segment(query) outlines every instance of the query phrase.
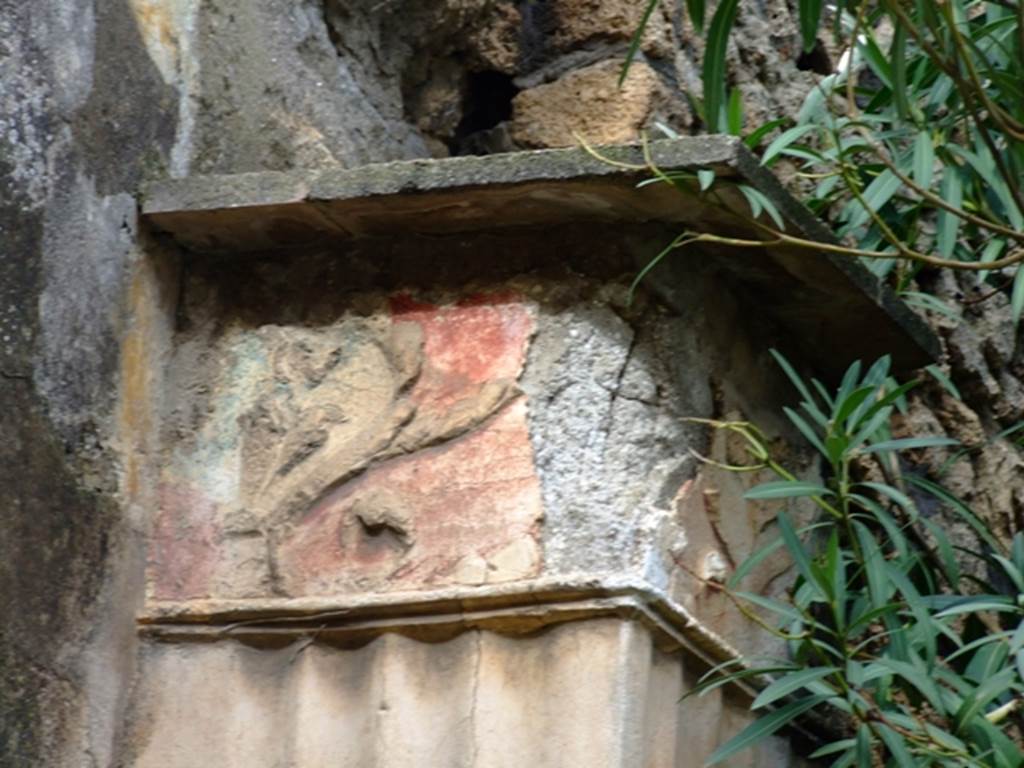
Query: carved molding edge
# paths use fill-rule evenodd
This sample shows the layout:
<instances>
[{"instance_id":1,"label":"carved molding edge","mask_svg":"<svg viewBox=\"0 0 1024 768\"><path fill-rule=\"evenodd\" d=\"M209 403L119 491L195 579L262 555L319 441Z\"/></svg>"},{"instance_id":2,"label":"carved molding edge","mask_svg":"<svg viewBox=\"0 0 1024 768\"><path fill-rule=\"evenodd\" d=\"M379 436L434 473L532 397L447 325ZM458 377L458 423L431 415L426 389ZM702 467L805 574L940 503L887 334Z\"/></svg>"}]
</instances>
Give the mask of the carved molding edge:
<instances>
[{"instance_id":1,"label":"carved molding edge","mask_svg":"<svg viewBox=\"0 0 1024 768\"><path fill-rule=\"evenodd\" d=\"M140 635L164 642L213 642L230 639L257 645L284 645L303 637L330 643L360 644L388 631L428 641L439 641L476 628L507 634L530 634L555 624L604 617L615 617L642 622L653 634L658 647L669 651L682 649L711 665L740 656L737 650L667 594L642 579L583 574L555 578L545 578L483 586L446 588L430 591L296 598L259 598L231 600L149 601L137 619Z\"/></svg>"}]
</instances>

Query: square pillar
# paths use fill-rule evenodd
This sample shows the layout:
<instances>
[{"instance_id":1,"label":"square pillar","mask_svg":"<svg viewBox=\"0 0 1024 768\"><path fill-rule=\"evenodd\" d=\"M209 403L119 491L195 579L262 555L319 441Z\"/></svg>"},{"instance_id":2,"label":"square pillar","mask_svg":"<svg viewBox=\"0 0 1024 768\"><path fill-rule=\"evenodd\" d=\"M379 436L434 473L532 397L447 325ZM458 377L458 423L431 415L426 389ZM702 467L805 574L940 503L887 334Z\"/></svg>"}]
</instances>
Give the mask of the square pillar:
<instances>
[{"instance_id":1,"label":"square pillar","mask_svg":"<svg viewBox=\"0 0 1024 768\"><path fill-rule=\"evenodd\" d=\"M742 502L745 481L702 465L696 454L731 460L733 447L688 420L742 413L791 438L775 417L786 390L770 367L767 347L792 337L794 354L830 375L838 362L807 354L828 340L846 342L857 355L895 349L904 368L926 361L935 341L868 273L827 256L774 251L734 254L708 249L662 265L635 294L630 287L637 270L683 227L747 235L743 217L664 187L634 188L641 175L570 150L387 165L365 169L183 180L152 188L142 213L184 250L176 331L166 350L159 455L150 457L159 480L149 533L148 600L138 619L144 646L132 747L136 766L186 767L198 758L226 766L396 766L679 768L694 766L748 719L742 689L679 703L702 670L759 644L707 583L721 578L766 538L770 509ZM696 139L655 145L660 167L681 170L705 167L776 196L795 227L815 228L734 140ZM736 762L790 759L783 741L776 740ZM822 296L857 310L847 320L814 304ZM773 562L762 586L778 589L786 562ZM763 311L751 312L751 290L763 297ZM627 147L618 156L635 164L640 150Z\"/></svg>"}]
</instances>

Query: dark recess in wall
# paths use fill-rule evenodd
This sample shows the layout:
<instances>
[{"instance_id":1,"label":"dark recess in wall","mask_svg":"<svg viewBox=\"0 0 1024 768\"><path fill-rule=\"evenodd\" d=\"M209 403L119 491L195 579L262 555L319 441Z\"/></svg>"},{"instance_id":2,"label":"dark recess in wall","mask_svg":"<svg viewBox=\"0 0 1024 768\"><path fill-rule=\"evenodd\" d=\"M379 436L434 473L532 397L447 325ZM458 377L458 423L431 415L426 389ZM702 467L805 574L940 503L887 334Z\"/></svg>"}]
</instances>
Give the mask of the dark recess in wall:
<instances>
[{"instance_id":1,"label":"dark recess in wall","mask_svg":"<svg viewBox=\"0 0 1024 768\"><path fill-rule=\"evenodd\" d=\"M821 40L818 40L814 48L810 51L802 51L796 61L797 69L803 71L811 71L826 76L832 74L834 70L829 56Z\"/></svg>"},{"instance_id":2,"label":"dark recess in wall","mask_svg":"<svg viewBox=\"0 0 1024 768\"><path fill-rule=\"evenodd\" d=\"M484 154L478 147L480 142L473 141L473 138L493 129L512 117L512 100L520 90L514 85L512 75L490 70L470 73L463 104L463 116L456 129L449 147L453 155Z\"/></svg>"}]
</instances>

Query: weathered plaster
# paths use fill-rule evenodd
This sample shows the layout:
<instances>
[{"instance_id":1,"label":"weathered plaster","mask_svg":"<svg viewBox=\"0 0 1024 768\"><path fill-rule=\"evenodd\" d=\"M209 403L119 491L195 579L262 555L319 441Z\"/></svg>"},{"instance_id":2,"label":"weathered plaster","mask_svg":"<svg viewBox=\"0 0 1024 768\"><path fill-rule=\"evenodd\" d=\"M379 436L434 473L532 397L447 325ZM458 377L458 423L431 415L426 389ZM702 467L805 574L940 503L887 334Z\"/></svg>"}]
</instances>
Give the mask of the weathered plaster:
<instances>
[{"instance_id":1,"label":"weathered plaster","mask_svg":"<svg viewBox=\"0 0 1024 768\"><path fill-rule=\"evenodd\" d=\"M199 84L200 61L198 55L198 18L202 0L129 0L131 10L150 58L159 71L164 83L178 90L178 111L175 141L169 153L168 170L171 177L183 177L189 172L193 150L193 136L200 97Z\"/></svg>"},{"instance_id":2,"label":"weathered plaster","mask_svg":"<svg viewBox=\"0 0 1024 768\"><path fill-rule=\"evenodd\" d=\"M121 3L68 2L53 8L8 1L0 4L2 88L0 92L0 230L3 242L0 263L0 434L0 487L5 515L0 547L0 590L3 618L0 666L0 753L9 765L109 765L133 668L133 613L139 597L141 558L132 526L122 515L114 415L126 285L139 258L133 194L146 164L166 150L174 131L172 107Z\"/></svg>"}]
</instances>

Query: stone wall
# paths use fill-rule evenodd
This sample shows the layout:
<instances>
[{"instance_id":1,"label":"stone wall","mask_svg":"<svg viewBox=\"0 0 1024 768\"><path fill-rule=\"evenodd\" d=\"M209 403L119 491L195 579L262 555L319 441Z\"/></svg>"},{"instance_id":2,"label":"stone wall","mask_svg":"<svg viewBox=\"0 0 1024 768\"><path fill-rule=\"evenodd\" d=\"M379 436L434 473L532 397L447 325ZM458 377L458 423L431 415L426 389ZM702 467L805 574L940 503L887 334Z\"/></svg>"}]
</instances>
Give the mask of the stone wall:
<instances>
[{"instance_id":1,"label":"stone wall","mask_svg":"<svg viewBox=\"0 0 1024 768\"><path fill-rule=\"evenodd\" d=\"M134 199L142 179L198 173L364 164L383 160L573 144L575 131L591 141L627 141L658 120L685 132L700 129L678 86L696 87L700 42L672 11L659 10L623 92L616 90L617 68L639 15L639 2L454 0L337 2L326 0L71 0L51 5L0 0L0 423L0 486L5 514L0 545L0 592L3 608L0 648L0 763L15 766L112 766L124 726L137 662L134 618L144 598L143 536L161 484L151 471L163 437L180 424L193 447L208 437L201 427L227 415L215 402L191 414L174 394L223 375L228 362L245 364L245 354L279 356L287 386L302 408L274 401L248 403L243 422L253 436L285 419L301 425L303 440L245 464L252 477L288 466L334 430L333 414L316 401L316 377L356 375L326 368L333 351L312 328L285 340L277 331L247 326L242 305L234 329L212 328L202 301L185 309L193 320L170 355L180 253L139 230ZM672 404L663 415L643 416L657 396L659 340L674 320L625 318L607 307L554 318L514 304L450 310L512 344L475 387L458 425L426 415L402 426L407 447L424 446L502 410L522 445L523 415L501 380L525 365L522 387L559 391L558 371L544 357L592 367L596 384L537 407L529 427L553 440L588 428L590 414L610 426L594 437L608 444L605 513L613 517L632 496L661 502L674 481L672 445L687 431L671 418L695 404L770 419L732 392L726 408L713 387ZM933 388L914 404L908 427L952 434L978 449L952 470L953 485L1006 534L1021 528L1024 463L1010 439L989 437L1020 419L1022 364L1004 298L967 309L961 325L933 317L945 339L949 374L965 396L962 403ZM789 3L743 3L732 70L755 122L799 104L822 62L801 59ZM348 319L370 353L393 356L396 391L428 352L403 356L409 338L442 339L447 316L434 298L394 292L373 300L404 319L383 329L364 319ZM574 458L538 447L539 486L512 473L507 480L534 497L571 500L596 458L593 449ZM737 518L714 500L731 477L710 474L687 485L695 553ZM509 523L523 542L502 541L479 562L451 564L450 573L529 572L540 546L526 518ZM382 496L357 517L374 563L394 556L410 533ZM253 590L276 583L263 562L244 553L261 541L238 515L198 540L228 544ZM219 584L215 561L152 587L198 594ZM670 468L651 485L627 483L637 442ZM679 587L729 634L736 626L716 597L684 584ZM421 376L403 397L427 401L450 396L440 364L434 386ZM562 348L542 339L556 329L570 335L583 316L603 332ZM545 555L556 561L596 534L583 527L571 540L545 542ZM216 340L209 367L193 371L189 353L201 338ZM974 292L962 282L933 278L952 303ZM382 453L362 443L345 459L353 465ZM754 349L737 371L759 372L765 358ZM159 427L160 392L172 393L167 426ZM184 280L195 289L219 284L193 271ZM543 340L528 349L514 345L523 334ZM393 416L402 403L385 397L382 412ZM632 519L613 526L617 536L628 537ZM178 471L172 451L163 470L165 478ZM185 484L167 492L173 505ZM170 383L159 379L169 358Z\"/></svg>"},{"instance_id":2,"label":"stone wall","mask_svg":"<svg viewBox=\"0 0 1024 768\"><path fill-rule=\"evenodd\" d=\"M700 124L682 90L699 94L702 42L673 4L665 4L652 16L638 59L621 89L617 86L622 63L644 8L639 0L361 0L357 2L265 0L135 0L152 48L174 76L182 97L181 124L191 152L193 172L229 172L337 165L345 167L385 160L577 145L579 136L592 143L629 143L660 123L683 133L700 131ZM752 123L757 124L799 104L826 63L800 56L792 11L784 0L740 5L737 40L729 56ZM172 171L184 172L189 150L181 145ZM164 52L166 38L178 39L181 55Z\"/></svg>"},{"instance_id":3,"label":"stone wall","mask_svg":"<svg viewBox=\"0 0 1024 768\"><path fill-rule=\"evenodd\" d=\"M178 99L149 56L127 2L30 4L14 1L0 3L0 367L0 506L4 510L0 546L0 712L0 763L11 766L109 765L133 664L133 614L138 592L130 572L142 562L137 537L138 512L120 503L121 461L116 427L122 346L130 322L124 297L141 260L134 195L140 180L172 150Z\"/></svg>"}]
</instances>

